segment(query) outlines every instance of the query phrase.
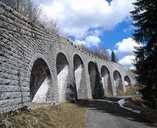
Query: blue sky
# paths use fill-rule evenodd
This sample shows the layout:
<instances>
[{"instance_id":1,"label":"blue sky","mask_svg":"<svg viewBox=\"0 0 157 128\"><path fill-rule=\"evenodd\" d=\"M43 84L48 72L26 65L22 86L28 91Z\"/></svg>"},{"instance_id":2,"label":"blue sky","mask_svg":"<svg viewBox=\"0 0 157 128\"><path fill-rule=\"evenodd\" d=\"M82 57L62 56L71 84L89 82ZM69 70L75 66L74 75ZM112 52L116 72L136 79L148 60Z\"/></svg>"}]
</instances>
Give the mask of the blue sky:
<instances>
[{"instance_id":1,"label":"blue sky","mask_svg":"<svg viewBox=\"0 0 157 128\"><path fill-rule=\"evenodd\" d=\"M132 36L134 29L131 18L130 11L134 8L132 3L137 0L34 0L34 3L38 5L42 11L42 16L41 14L40 19L47 24L55 23L61 35L71 39L78 45L84 45L89 48L107 48L110 54L111 50L115 52L119 61L118 62L123 65L129 68L133 68L132 62L135 57L134 52L134 47L138 47L140 45L135 41L133 40Z\"/></svg>"},{"instance_id":2,"label":"blue sky","mask_svg":"<svg viewBox=\"0 0 157 128\"><path fill-rule=\"evenodd\" d=\"M101 37L101 38L104 42L100 45L103 47L105 47L113 50L116 43L120 41L125 38L132 37L133 33L133 28L131 28L132 26L132 21L131 19L128 21L124 21L116 26L114 29L108 31L104 31Z\"/></svg>"}]
</instances>

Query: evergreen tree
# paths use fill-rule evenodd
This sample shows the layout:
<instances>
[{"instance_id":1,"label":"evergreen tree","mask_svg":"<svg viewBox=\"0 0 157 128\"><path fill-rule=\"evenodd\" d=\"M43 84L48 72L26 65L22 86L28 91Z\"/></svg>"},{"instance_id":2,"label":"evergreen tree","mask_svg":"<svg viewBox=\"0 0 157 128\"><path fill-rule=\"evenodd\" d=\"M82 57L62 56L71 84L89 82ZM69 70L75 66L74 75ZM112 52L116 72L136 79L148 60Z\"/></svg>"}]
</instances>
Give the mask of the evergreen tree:
<instances>
[{"instance_id":1,"label":"evergreen tree","mask_svg":"<svg viewBox=\"0 0 157 128\"><path fill-rule=\"evenodd\" d=\"M111 61L116 62L117 62L116 55L114 51L112 51L111 56Z\"/></svg>"},{"instance_id":2,"label":"evergreen tree","mask_svg":"<svg viewBox=\"0 0 157 128\"><path fill-rule=\"evenodd\" d=\"M141 85L143 89L141 91L143 95L143 98L148 102L151 107L155 107L156 106L157 92L157 12L157 0L138 0L134 3L135 7L134 11L131 11L134 22L135 27L136 25L136 31L135 29L134 37L137 42L139 42L143 43L143 46L137 49L135 53L136 53L136 58L135 65L137 70L136 72L138 76L137 75L137 79Z\"/></svg>"}]
</instances>

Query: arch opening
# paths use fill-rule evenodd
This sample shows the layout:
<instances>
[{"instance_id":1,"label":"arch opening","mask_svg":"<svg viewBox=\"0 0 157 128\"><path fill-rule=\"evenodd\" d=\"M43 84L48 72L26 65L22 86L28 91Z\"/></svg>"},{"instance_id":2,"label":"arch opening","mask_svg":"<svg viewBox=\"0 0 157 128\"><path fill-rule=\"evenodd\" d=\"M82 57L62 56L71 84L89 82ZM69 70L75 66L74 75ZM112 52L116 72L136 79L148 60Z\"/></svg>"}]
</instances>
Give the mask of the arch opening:
<instances>
[{"instance_id":1,"label":"arch opening","mask_svg":"<svg viewBox=\"0 0 157 128\"><path fill-rule=\"evenodd\" d=\"M56 61L57 77L58 86L59 92L59 101L62 102L67 101L65 100L70 100L69 94L72 88L72 84L71 86L68 82L69 78L69 65L68 61L66 57L63 53L59 53L57 56Z\"/></svg>"},{"instance_id":2,"label":"arch opening","mask_svg":"<svg viewBox=\"0 0 157 128\"><path fill-rule=\"evenodd\" d=\"M111 82L110 73L107 67L106 66L102 66L101 70L102 82L105 94L106 95L113 95L112 85Z\"/></svg>"},{"instance_id":3,"label":"arch opening","mask_svg":"<svg viewBox=\"0 0 157 128\"><path fill-rule=\"evenodd\" d=\"M117 71L114 71L113 75L114 79L114 81L116 88L117 95L121 95L123 91L123 87L121 74Z\"/></svg>"},{"instance_id":4,"label":"arch opening","mask_svg":"<svg viewBox=\"0 0 157 128\"><path fill-rule=\"evenodd\" d=\"M30 82L30 97L32 102L37 103L44 103L48 101L48 90L49 88L52 84L52 80L50 71L47 64L46 63L43 59L37 59L34 63L32 68Z\"/></svg>"},{"instance_id":5,"label":"arch opening","mask_svg":"<svg viewBox=\"0 0 157 128\"><path fill-rule=\"evenodd\" d=\"M124 77L125 85L126 86L130 86L131 85L131 81L129 77L127 76Z\"/></svg>"},{"instance_id":6,"label":"arch opening","mask_svg":"<svg viewBox=\"0 0 157 128\"><path fill-rule=\"evenodd\" d=\"M74 76L76 88L77 94L76 94L78 99L84 98L87 97L87 93L86 90L87 90L86 86L85 71L83 62L81 58L79 57L81 56L75 55L74 56L74 63L73 61L74 65Z\"/></svg>"},{"instance_id":7,"label":"arch opening","mask_svg":"<svg viewBox=\"0 0 157 128\"><path fill-rule=\"evenodd\" d=\"M100 74L98 70L97 64L93 62L89 62L88 66L88 70L90 79L91 90L93 99L94 98L103 98L104 96L104 91L103 86L101 80Z\"/></svg>"}]
</instances>

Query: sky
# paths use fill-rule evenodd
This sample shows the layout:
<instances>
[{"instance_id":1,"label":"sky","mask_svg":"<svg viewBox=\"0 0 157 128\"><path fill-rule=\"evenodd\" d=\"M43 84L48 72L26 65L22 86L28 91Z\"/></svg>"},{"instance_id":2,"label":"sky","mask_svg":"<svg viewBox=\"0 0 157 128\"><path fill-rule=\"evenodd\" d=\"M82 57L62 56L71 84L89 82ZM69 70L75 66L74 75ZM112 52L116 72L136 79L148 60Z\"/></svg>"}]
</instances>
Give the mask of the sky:
<instances>
[{"instance_id":1,"label":"sky","mask_svg":"<svg viewBox=\"0 0 157 128\"><path fill-rule=\"evenodd\" d=\"M132 24L132 20L130 12L135 8L132 3L137 0L32 0L37 5L38 5L41 10L42 14L40 16L40 20L46 21L49 24L52 20L56 24L60 34L72 40L75 44L79 45L82 44L91 49L98 48L105 48L110 54L112 50L115 52L119 63L123 65L128 68L134 68L132 63L135 58L134 52L136 47L141 45L135 41L132 36L134 31L134 27Z\"/></svg>"}]
</instances>

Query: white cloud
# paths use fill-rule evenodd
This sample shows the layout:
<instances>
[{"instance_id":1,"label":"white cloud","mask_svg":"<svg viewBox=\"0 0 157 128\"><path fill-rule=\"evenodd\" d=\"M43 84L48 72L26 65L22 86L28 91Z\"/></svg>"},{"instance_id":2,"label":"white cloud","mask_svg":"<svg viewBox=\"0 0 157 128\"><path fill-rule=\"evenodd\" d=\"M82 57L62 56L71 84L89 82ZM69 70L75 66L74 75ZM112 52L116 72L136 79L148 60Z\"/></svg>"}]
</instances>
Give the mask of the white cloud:
<instances>
[{"instance_id":1,"label":"white cloud","mask_svg":"<svg viewBox=\"0 0 157 128\"><path fill-rule=\"evenodd\" d=\"M115 49L116 50L114 50L116 54L118 57L119 58L120 58L118 62L123 65L127 67L132 69L134 68L133 63L135 58L135 54L134 52L136 47L139 47L143 45L139 43L138 43L133 39L130 37L128 38L126 38L121 41L117 43L116 42Z\"/></svg>"},{"instance_id":2,"label":"white cloud","mask_svg":"<svg viewBox=\"0 0 157 128\"><path fill-rule=\"evenodd\" d=\"M129 37L129 38L124 39L121 41L117 43L116 44L116 51L115 49L116 53L120 54L121 53L134 54L133 52L135 49L135 47L138 47L142 45L136 42L136 41Z\"/></svg>"},{"instance_id":3,"label":"white cloud","mask_svg":"<svg viewBox=\"0 0 157 128\"><path fill-rule=\"evenodd\" d=\"M57 24L62 32L67 35L74 36L74 37L79 39L88 35L85 34L87 33L89 29L94 28L102 28L106 30L108 29L112 29L114 26L123 21L130 15L129 13L132 8L132 2L135 0L123 0L125 1L119 0L112 0L110 4L107 0L52 0L51 3L47 4L40 4L40 8L41 8L43 12L42 18L44 21L46 16L48 21L49 20L54 20Z\"/></svg>"},{"instance_id":4,"label":"white cloud","mask_svg":"<svg viewBox=\"0 0 157 128\"><path fill-rule=\"evenodd\" d=\"M126 55L128 56L124 56L123 58L119 60L119 63L126 66L131 66L132 65L135 58L135 56L133 55Z\"/></svg>"},{"instance_id":5,"label":"white cloud","mask_svg":"<svg viewBox=\"0 0 157 128\"><path fill-rule=\"evenodd\" d=\"M82 40L75 40L75 44L78 45L86 45L86 42Z\"/></svg>"},{"instance_id":6,"label":"white cloud","mask_svg":"<svg viewBox=\"0 0 157 128\"><path fill-rule=\"evenodd\" d=\"M76 44L80 45L84 45L88 47L98 47L101 42L101 40L98 36L94 35L90 35L88 36L83 40L78 40L74 41L76 42Z\"/></svg>"},{"instance_id":7,"label":"white cloud","mask_svg":"<svg viewBox=\"0 0 157 128\"><path fill-rule=\"evenodd\" d=\"M110 49L106 49L106 51L107 51L109 56L111 56L112 52L112 50Z\"/></svg>"},{"instance_id":8,"label":"white cloud","mask_svg":"<svg viewBox=\"0 0 157 128\"><path fill-rule=\"evenodd\" d=\"M86 38L86 42L92 43L94 46L98 46L99 45L101 41L99 37L95 36L89 36Z\"/></svg>"}]
</instances>

